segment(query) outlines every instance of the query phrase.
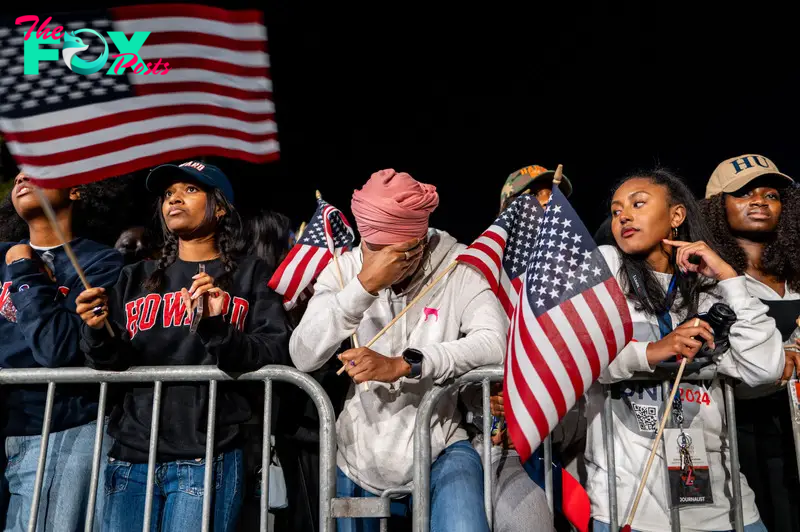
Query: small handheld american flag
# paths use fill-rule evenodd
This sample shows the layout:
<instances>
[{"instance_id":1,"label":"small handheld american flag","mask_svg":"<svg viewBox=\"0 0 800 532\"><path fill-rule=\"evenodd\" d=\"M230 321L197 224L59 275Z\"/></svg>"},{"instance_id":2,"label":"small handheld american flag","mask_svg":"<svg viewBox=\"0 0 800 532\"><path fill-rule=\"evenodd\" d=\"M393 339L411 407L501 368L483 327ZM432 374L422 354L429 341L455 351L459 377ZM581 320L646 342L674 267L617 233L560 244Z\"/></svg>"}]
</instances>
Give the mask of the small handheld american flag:
<instances>
[{"instance_id":1,"label":"small handheld american flag","mask_svg":"<svg viewBox=\"0 0 800 532\"><path fill-rule=\"evenodd\" d=\"M304 299L303 295L310 290L319 273L326 267L333 257L347 251L354 241L354 230L341 212L318 196L316 212L304 231L301 237L275 272L267 285L283 297L285 310L293 309L299 300Z\"/></svg>"},{"instance_id":2,"label":"small handheld american flag","mask_svg":"<svg viewBox=\"0 0 800 532\"><path fill-rule=\"evenodd\" d=\"M530 195L522 195L513 202L477 240L455 259L476 268L485 276L498 297L509 318L513 315L514 308L533 246L543 210L537 200Z\"/></svg>"},{"instance_id":3,"label":"small handheld american flag","mask_svg":"<svg viewBox=\"0 0 800 532\"><path fill-rule=\"evenodd\" d=\"M625 296L583 223L559 188L555 186L532 247L510 326L505 364L504 403L509 435L524 462L632 338L632 326Z\"/></svg>"}]
</instances>

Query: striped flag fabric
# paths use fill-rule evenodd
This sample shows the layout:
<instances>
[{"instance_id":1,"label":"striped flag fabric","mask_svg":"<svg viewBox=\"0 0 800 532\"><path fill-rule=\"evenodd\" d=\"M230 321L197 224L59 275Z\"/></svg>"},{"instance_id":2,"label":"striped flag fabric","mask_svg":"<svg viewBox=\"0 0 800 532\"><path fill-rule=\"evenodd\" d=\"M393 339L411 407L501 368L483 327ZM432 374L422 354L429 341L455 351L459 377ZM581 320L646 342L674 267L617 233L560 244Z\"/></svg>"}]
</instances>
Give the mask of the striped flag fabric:
<instances>
[{"instance_id":1,"label":"striped flag fabric","mask_svg":"<svg viewBox=\"0 0 800 532\"><path fill-rule=\"evenodd\" d=\"M487 279L510 319L523 281L522 277L526 269L543 210L538 201L533 196L525 194L519 197L505 210L499 216L491 226L478 237L456 260L470 265L478 269Z\"/></svg>"},{"instance_id":2,"label":"striped flag fabric","mask_svg":"<svg viewBox=\"0 0 800 532\"><path fill-rule=\"evenodd\" d=\"M277 269L267 285L283 297L285 310L290 310L308 296L318 275L329 263L335 255L339 256L350 248L354 241L354 230L341 211L327 203L318 195L317 210L298 241Z\"/></svg>"},{"instance_id":3,"label":"striped flag fabric","mask_svg":"<svg viewBox=\"0 0 800 532\"><path fill-rule=\"evenodd\" d=\"M98 32L108 45L109 61L97 72L85 75L71 71L60 56L64 40L40 39L33 43L23 40L32 23L15 24L14 19L0 26L0 129L17 164L38 184L48 187L66 187L149 168L167 162L205 155L229 157L257 163L275 160L279 154L267 48L267 33L260 10L235 11L193 4L153 4L52 15L48 28L63 27L66 32L87 28ZM161 64L157 72L133 74L130 67L118 76L109 72L114 54L121 53L107 32L122 32L130 40L134 32L150 32L137 54L144 63ZM56 50L52 60L38 61L38 75L24 75L25 54L31 54L30 46ZM79 58L89 62L104 53L103 41L88 31L78 35L88 47ZM35 30L27 39L36 40Z\"/></svg>"},{"instance_id":4,"label":"striped flag fabric","mask_svg":"<svg viewBox=\"0 0 800 532\"><path fill-rule=\"evenodd\" d=\"M624 294L586 228L558 187L554 187L532 248L510 325L504 375L504 405L509 434L524 463L632 337L632 323Z\"/></svg>"}]
</instances>

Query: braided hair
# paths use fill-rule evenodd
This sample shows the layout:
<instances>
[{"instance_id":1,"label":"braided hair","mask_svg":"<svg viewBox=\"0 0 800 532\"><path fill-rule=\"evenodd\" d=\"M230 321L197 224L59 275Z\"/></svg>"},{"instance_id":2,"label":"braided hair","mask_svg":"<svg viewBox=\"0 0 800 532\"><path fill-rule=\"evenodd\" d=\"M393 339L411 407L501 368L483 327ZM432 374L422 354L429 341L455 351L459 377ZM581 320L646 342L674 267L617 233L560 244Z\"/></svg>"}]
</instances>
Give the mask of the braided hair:
<instances>
[{"instance_id":1,"label":"braided hair","mask_svg":"<svg viewBox=\"0 0 800 532\"><path fill-rule=\"evenodd\" d=\"M761 263L756 266L766 274L773 275L782 281L786 281L792 290L800 292L800 264L798 260L800 253L800 188L788 187L780 190L781 204L782 208L778 224L774 233L768 236L761 258ZM708 224L719 244L719 255L740 274L744 274L748 267L748 258L736 240L728 223L725 194L721 193L701 201L701 206Z\"/></svg>"},{"instance_id":2,"label":"braided hair","mask_svg":"<svg viewBox=\"0 0 800 532\"><path fill-rule=\"evenodd\" d=\"M233 276L237 268L236 258L241 252L243 247L242 236L242 221L239 213L219 189L206 189L207 197L205 217L201 225L213 224L215 241L223 268L223 274L215 280L217 286L225 290L231 289ZM160 222L163 236L161 255L156 264L156 268L144 284L145 289L152 291L160 290L164 281L166 269L178 259L179 244L178 239L168 228L162 214L163 195L156 201L156 212ZM220 208L226 213L217 219L216 214Z\"/></svg>"}]
</instances>

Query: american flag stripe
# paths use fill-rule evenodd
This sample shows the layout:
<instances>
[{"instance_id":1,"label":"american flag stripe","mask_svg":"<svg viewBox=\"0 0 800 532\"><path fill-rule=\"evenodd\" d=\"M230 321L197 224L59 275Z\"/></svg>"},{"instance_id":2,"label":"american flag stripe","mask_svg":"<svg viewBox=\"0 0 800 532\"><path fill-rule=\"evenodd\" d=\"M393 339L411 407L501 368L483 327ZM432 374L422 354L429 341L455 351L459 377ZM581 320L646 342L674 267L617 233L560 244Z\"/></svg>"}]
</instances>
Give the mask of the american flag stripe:
<instances>
[{"instance_id":1,"label":"american flag stripe","mask_svg":"<svg viewBox=\"0 0 800 532\"><path fill-rule=\"evenodd\" d=\"M264 75L269 65L268 57L265 52L255 51L235 51L208 46L181 43L157 45L153 46L146 43L141 50L140 57L146 61L156 61L160 59L167 62L172 66L171 60L177 58L204 58L223 63L227 63L233 66L258 67L262 69L255 75ZM158 82L168 83L171 77L168 73L164 75L153 76ZM266 80L262 85L267 86ZM135 78L133 82L139 82Z\"/></svg>"},{"instance_id":2,"label":"american flag stripe","mask_svg":"<svg viewBox=\"0 0 800 532\"><path fill-rule=\"evenodd\" d=\"M522 286L522 282L519 277L509 281L508 275L502 275L500 280L501 288L497 293L499 300L507 315L510 316L513 314L514 302Z\"/></svg>"},{"instance_id":3,"label":"american flag stripe","mask_svg":"<svg viewBox=\"0 0 800 532\"><path fill-rule=\"evenodd\" d=\"M479 269L491 284L494 291L497 291L497 285L502 266L502 259L508 234L505 230L497 226L493 226L482 234L471 246L460 255L459 259L472 265Z\"/></svg>"},{"instance_id":4,"label":"american flag stripe","mask_svg":"<svg viewBox=\"0 0 800 532\"><path fill-rule=\"evenodd\" d=\"M298 269L294 272L284 293L284 297L292 298L302 290L312 279L316 277L320 264L326 265L329 252L321 248L313 248L309 247L301 251Z\"/></svg>"},{"instance_id":5,"label":"american flag stripe","mask_svg":"<svg viewBox=\"0 0 800 532\"><path fill-rule=\"evenodd\" d=\"M193 120L192 116L183 116L172 122L171 118L154 119L153 122L164 122L164 128L153 131L143 131L136 133L129 131L129 135L124 138L115 138L114 133L96 132L84 136L96 140L95 144L73 149L74 145L68 137L37 143L29 143L22 146L17 160L33 166L55 165L75 162L113 152L124 151L131 143L158 142L168 140L178 135L184 136L197 135L224 136L242 141L253 142L277 141L277 131L256 131L265 126L261 123L253 126L244 123L241 131L226 131L225 126L234 127L233 123L238 121L221 118L216 121L214 126L188 124L177 126L181 122L185 123ZM133 127L123 126L114 129L139 130L147 126L134 124ZM34 155L43 152L50 155ZM251 127L254 131L247 131Z\"/></svg>"},{"instance_id":6,"label":"american flag stripe","mask_svg":"<svg viewBox=\"0 0 800 532\"><path fill-rule=\"evenodd\" d=\"M179 138L171 137L153 142L150 136L143 134L134 138L147 140L147 143L121 149L111 153L105 152L96 147L95 151L89 150L85 158L60 164L53 163L46 165L29 164L18 159L25 172L31 176L52 174L65 176L60 178L61 183L75 179L76 175L84 174L96 169L108 168L124 162L136 164L136 161L146 157L156 158L165 154L185 153L199 147L204 147L201 153L208 155L213 151L223 155L230 153L251 154L255 160L252 162L259 162L258 157L249 150L257 149L268 152L277 146L277 141L267 140L254 144L228 136L210 134L206 135L191 134ZM167 161L174 160L179 157L171 156ZM193 147L187 148L187 143Z\"/></svg>"},{"instance_id":7,"label":"american flag stripe","mask_svg":"<svg viewBox=\"0 0 800 532\"><path fill-rule=\"evenodd\" d=\"M182 82L201 83L209 81L209 70L218 72L214 79L214 84L250 92L259 93L263 96L267 96L272 91L271 83L263 78L250 77L244 74L242 70L250 68L203 59L193 58L181 61L187 64L183 69L170 60L170 67L178 69L173 76L169 76L168 83ZM136 77L136 83L145 89L144 85L164 84L165 80L159 76L148 75ZM223 65L217 70L212 69L218 65ZM230 70L229 72L221 71L224 69Z\"/></svg>"},{"instance_id":8,"label":"american flag stripe","mask_svg":"<svg viewBox=\"0 0 800 532\"><path fill-rule=\"evenodd\" d=\"M99 109L89 117L84 117L81 122L57 125L44 129L34 129L39 126L38 121L23 119L17 120L14 128L5 134L5 138L24 145L29 143L42 142L77 135L92 133L100 129L108 130L121 122L129 122L121 127L135 127L137 132L145 130L147 120L174 117L174 120L183 120L180 124L185 125L198 122L206 115L213 116L215 121L220 118L229 118L243 124L263 121L263 128L276 129L273 119L274 115L270 107L265 108L265 112L259 114L245 110L225 108L204 103L185 103L178 105L171 105L166 108L146 107L142 108L141 105L147 105L145 98L141 98L138 105L131 105L129 110L116 112L112 109ZM176 104L183 99L175 98ZM198 101L203 98L193 98ZM182 114L189 118L184 119Z\"/></svg>"},{"instance_id":9,"label":"american flag stripe","mask_svg":"<svg viewBox=\"0 0 800 532\"><path fill-rule=\"evenodd\" d=\"M606 314L601 307L594 291L588 291L573 299L572 303L580 319L584 323L594 325L585 329L596 350L599 367L592 369L593 375L599 375L603 368L607 366L609 362L617 351L612 328Z\"/></svg>"},{"instance_id":10,"label":"american flag stripe","mask_svg":"<svg viewBox=\"0 0 800 532\"><path fill-rule=\"evenodd\" d=\"M13 86L24 89L0 107L0 128L23 171L45 186L69 186L151 167L164 162L200 155L231 157L257 163L275 160L279 155L267 46L267 33L259 10L234 11L191 4L167 4L112 8L77 21L78 14L65 14L67 31L83 27L119 31L127 35L144 30L151 33L138 53L144 62L170 62L166 75L133 75L128 68L122 76L105 76L108 66L96 74L81 76L68 71L62 61L41 63L40 75L23 77ZM25 92L24 82L50 88ZM111 56L119 51L106 37ZM61 22L56 14L52 23Z\"/></svg>"},{"instance_id":11,"label":"american flag stripe","mask_svg":"<svg viewBox=\"0 0 800 532\"><path fill-rule=\"evenodd\" d=\"M581 357L570 359L575 361L581 380L581 387L584 391L598 376L600 371L593 371L599 368L599 357L596 349L591 342L591 336L587 329L594 328L593 319L584 323L575 309L575 300L581 296L579 295L574 298L563 303L560 307L549 313L549 317L559 330L564 341L568 348L570 353L581 353Z\"/></svg>"},{"instance_id":12,"label":"american flag stripe","mask_svg":"<svg viewBox=\"0 0 800 532\"><path fill-rule=\"evenodd\" d=\"M527 386L519 386L526 381L517 363L517 342L510 342L510 356L507 356L504 381L505 413L509 434L519 453L523 456L529 456L534 451L525 434L547 434L549 430L549 423L543 407ZM543 397L542 401L548 401L548 397ZM531 378L537 378L534 374Z\"/></svg>"},{"instance_id":13,"label":"american flag stripe","mask_svg":"<svg viewBox=\"0 0 800 532\"><path fill-rule=\"evenodd\" d=\"M268 286L283 297L284 306L287 310L291 309L304 294L312 292L313 283L322 271L330 262L334 253L340 254L346 251L354 240L354 231L349 223L339 210L328 204L318 197L318 207L302 235L268 282Z\"/></svg>"},{"instance_id":14,"label":"american flag stripe","mask_svg":"<svg viewBox=\"0 0 800 532\"><path fill-rule=\"evenodd\" d=\"M297 256L303 248L299 246L293 246L283 261L278 267L274 273L272 279L275 280L279 280L272 287L277 293L284 294L292 277L286 277L285 273L288 267L295 262Z\"/></svg>"},{"instance_id":15,"label":"american flag stripe","mask_svg":"<svg viewBox=\"0 0 800 532\"><path fill-rule=\"evenodd\" d=\"M244 100L262 100L268 96L270 92L264 91L252 91L232 88L212 82L196 82L174 83L170 81L166 81L151 85L134 82L137 94L142 96L166 94L181 92L191 93L192 92L201 92L221 96L227 96L235 99Z\"/></svg>"},{"instance_id":16,"label":"american flag stripe","mask_svg":"<svg viewBox=\"0 0 800 532\"><path fill-rule=\"evenodd\" d=\"M208 145L203 148L194 147L163 151L154 150L153 155L139 155L124 162L71 174L66 177L44 181L45 185L58 188L66 188L104 179L110 175L114 176L128 174L144 168L157 166L167 161L173 161L187 159L195 156L199 153L242 160L255 163L265 162L263 158L255 157L249 152L217 145ZM37 168L25 166L32 172L38 172Z\"/></svg>"},{"instance_id":17,"label":"american flag stripe","mask_svg":"<svg viewBox=\"0 0 800 532\"><path fill-rule=\"evenodd\" d=\"M562 363L563 349L558 343L534 342L533 336L539 337L552 328L550 323L543 323L535 317L531 315L526 316L524 309L519 317L517 345L522 348L517 351L526 355L515 359L515 363L528 371L522 372L529 377L535 374L542 386L548 393L558 418L566 414L568 407L568 402L581 395L582 391L575 385L576 375L575 368ZM531 382L527 378L525 382Z\"/></svg>"},{"instance_id":18,"label":"american flag stripe","mask_svg":"<svg viewBox=\"0 0 800 532\"><path fill-rule=\"evenodd\" d=\"M255 40L247 40L246 30L244 26L239 26L241 32L234 36L230 37L224 34L214 32L214 27L207 27L203 33L184 31L160 31L156 33L151 33L146 42L152 45L160 45L169 44L175 42L181 42L187 44L196 44L237 51L262 51L267 47L260 36ZM125 23L123 20L119 26L124 27ZM261 30L265 37L265 33Z\"/></svg>"},{"instance_id":19,"label":"american flag stripe","mask_svg":"<svg viewBox=\"0 0 800 532\"><path fill-rule=\"evenodd\" d=\"M615 308L617 312L607 312L606 314L611 320L617 343L617 353L631 340L633 333L633 328L626 299L619 285L614 278L606 280L603 284L605 290L601 290L598 286L597 294L600 301L605 309ZM623 321L622 317L628 318Z\"/></svg>"}]
</instances>

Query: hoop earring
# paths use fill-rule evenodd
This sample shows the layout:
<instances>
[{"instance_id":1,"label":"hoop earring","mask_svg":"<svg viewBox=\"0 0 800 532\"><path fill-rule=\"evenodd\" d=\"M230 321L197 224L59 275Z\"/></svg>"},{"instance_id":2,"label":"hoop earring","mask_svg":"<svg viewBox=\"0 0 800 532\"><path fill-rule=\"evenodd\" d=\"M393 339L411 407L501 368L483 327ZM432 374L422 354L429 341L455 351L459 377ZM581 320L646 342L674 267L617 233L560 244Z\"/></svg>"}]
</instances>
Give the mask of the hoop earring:
<instances>
[{"instance_id":1,"label":"hoop earring","mask_svg":"<svg viewBox=\"0 0 800 532\"><path fill-rule=\"evenodd\" d=\"M676 240L678 237L678 229L677 227L673 227L672 230L673 240Z\"/></svg>"}]
</instances>

